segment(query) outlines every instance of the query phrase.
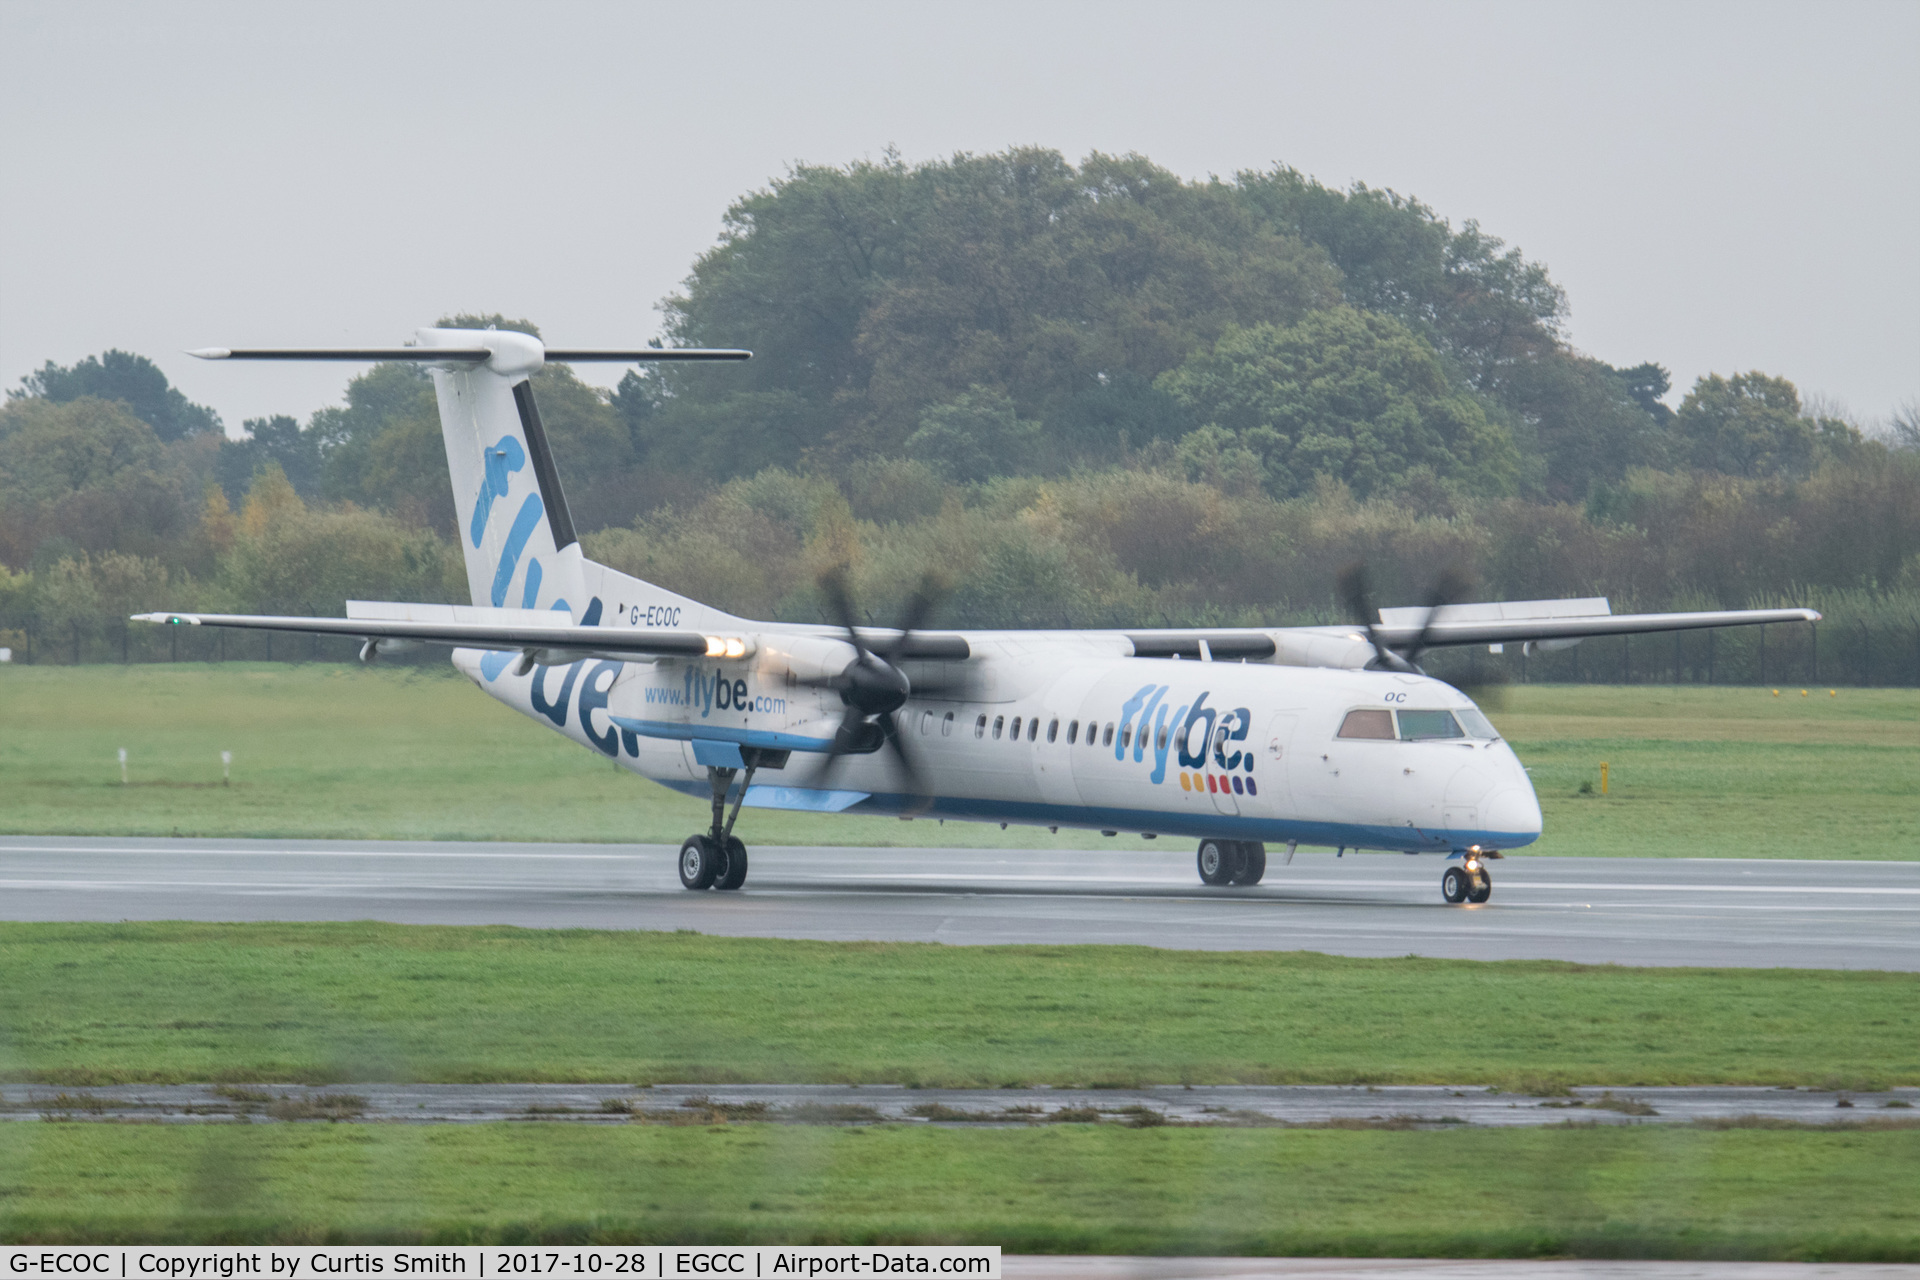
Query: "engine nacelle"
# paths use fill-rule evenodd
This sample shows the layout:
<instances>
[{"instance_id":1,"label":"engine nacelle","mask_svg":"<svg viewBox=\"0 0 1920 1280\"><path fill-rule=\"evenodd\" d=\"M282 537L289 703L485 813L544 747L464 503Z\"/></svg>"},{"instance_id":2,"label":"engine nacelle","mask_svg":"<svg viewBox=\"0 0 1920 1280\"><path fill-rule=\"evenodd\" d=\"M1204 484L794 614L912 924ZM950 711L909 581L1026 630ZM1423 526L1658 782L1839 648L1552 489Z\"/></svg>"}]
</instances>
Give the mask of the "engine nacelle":
<instances>
[{"instance_id":1,"label":"engine nacelle","mask_svg":"<svg viewBox=\"0 0 1920 1280\"><path fill-rule=\"evenodd\" d=\"M822 681L838 677L856 660L857 653L850 642L829 637L794 635L759 636L758 664L768 675L783 678L790 684Z\"/></svg>"}]
</instances>

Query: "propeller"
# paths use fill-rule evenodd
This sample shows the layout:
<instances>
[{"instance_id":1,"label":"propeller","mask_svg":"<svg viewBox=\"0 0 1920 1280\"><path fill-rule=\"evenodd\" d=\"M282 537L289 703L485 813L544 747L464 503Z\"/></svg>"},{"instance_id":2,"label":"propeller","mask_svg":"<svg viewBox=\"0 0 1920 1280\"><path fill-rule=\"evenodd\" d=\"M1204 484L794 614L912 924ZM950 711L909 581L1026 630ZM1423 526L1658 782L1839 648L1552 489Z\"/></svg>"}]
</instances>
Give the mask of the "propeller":
<instances>
[{"instance_id":1,"label":"propeller","mask_svg":"<svg viewBox=\"0 0 1920 1280\"><path fill-rule=\"evenodd\" d=\"M1340 594L1358 625L1364 626L1377 654L1366 668L1426 675L1419 663L1430 647L1429 640L1443 608L1464 598L1471 587L1464 575L1450 565L1435 579L1426 596L1424 617L1413 641L1401 651L1388 646L1379 631L1377 610L1373 606L1368 571L1363 561L1357 561L1342 569L1337 578ZM1490 679L1455 685L1478 704L1497 708L1503 699L1505 684L1497 670Z\"/></svg>"},{"instance_id":2,"label":"propeller","mask_svg":"<svg viewBox=\"0 0 1920 1280\"><path fill-rule=\"evenodd\" d=\"M912 684L897 664L907 649L912 633L925 627L946 592L932 573L924 577L907 603L897 634L870 645L855 626L856 611L845 568L837 567L820 576L819 585L834 619L842 628L856 655L854 661L837 675L798 681L805 686L835 690L847 708L815 780L823 783L844 755L873 753L890 746L915 797L923 799L932 794L924 782L924 773L893 715L912 693Z\"/></svg>"},{"instance_id":3,"label":"propeller","mask_svg":"<svg viewBox=\"0 0 1920 1280\"><path fill-rule=\"evenodd\" d=\"M1425 674L1418 664L1429 647L1428 640L1443 607L1459 601L1468 590L1467 580L1455 569L1449 566L1436 578L1427 595L1424 614L1419 631L1403 653L1389 646L1382 637L1378 622L1379 614L1373 603L1368 571L1364 561L1356 561L1340 571L1337 581L1341 595L1356 623L1364 627L1376 653L1375 659L1367 664L1369 669Z\"/></svg>"}]
</instances>

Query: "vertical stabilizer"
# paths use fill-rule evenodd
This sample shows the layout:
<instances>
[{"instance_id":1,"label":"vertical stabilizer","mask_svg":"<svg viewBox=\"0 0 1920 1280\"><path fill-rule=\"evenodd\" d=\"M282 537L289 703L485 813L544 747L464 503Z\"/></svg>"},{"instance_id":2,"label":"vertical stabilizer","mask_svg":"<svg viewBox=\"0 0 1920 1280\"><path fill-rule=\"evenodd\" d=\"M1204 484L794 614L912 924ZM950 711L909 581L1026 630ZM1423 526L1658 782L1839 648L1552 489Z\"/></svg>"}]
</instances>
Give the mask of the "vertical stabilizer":
<instances>
[{"instance_id":1,"label":"vertical stabilizer","mask_svg":"<svg viewBox=\"0 0 1920 1280\"><path fill-rule=\"evenodd\" d=\"M528 334L491 330L422 329L417 333L418 347L491 351L489 360L431 367L454 492L456 517L473 605L565 610L578 621L587 607L577 539L529 380L544 364L543 344Z\"/></svg>"}]
</instances>

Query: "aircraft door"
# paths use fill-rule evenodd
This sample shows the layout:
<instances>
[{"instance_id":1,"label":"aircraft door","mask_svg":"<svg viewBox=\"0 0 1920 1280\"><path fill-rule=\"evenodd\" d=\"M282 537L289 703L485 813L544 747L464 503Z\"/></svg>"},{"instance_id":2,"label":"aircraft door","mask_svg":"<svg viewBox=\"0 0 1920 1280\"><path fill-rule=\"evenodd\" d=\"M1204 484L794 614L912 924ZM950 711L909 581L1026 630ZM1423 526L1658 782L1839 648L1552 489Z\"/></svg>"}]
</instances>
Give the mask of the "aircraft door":
<instances>
[{"instance_id":1,"label":"aircraft door","mask_svg":"<svg viewBox=\"0 0 1920 1280\"><path fill-rule=\"evenodd\" d=\"M1237 781L1244 786L1243 775L1237 770L1231 773L1210 768L1206 776L1208 786L1216 811L1234 816L1240 813L1239 796L1234 793L1233 786ZM1225 739L1229 730L1225 725L1215 729L1213 744L1209 752L1210 756L1216 755L1225 744ZM1217 764L1218 760L1210 760L1210 764Z\"/></svg>"},{"instance_id":2,"label":"aircraft door","mask_svg":"<svg viewBox=\"0 0 1920 1280\"><path fill-rule=\"evenodd\" d=\"M1251 777L1257 780L1259 802L1265 802L1255 807L1271 814L1290 814L1292 810L1290 777L1292 766L1293 737L1298 718L1297 712L1278 712L1270 718L1266 731L1255 746L1255 766Z\"/></svg>"}]
</instances>

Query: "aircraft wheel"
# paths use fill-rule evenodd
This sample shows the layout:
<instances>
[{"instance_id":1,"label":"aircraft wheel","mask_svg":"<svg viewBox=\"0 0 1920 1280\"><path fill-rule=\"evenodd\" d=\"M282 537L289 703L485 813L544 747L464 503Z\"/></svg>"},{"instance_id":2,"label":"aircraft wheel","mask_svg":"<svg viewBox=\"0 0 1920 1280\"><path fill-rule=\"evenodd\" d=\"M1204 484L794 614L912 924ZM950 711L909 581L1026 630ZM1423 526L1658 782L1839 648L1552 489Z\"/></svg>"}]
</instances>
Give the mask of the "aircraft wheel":
<instances>
[{"instance_id":1,"label":"aircraft wheel","mask_svg":"<svg viewBox=\"0 0 1920 1280\"><path fill-rule=\"evenodd\" d=\"M1467 900L1472 903L1484 903L1490 899L1492 888L1491 874L1483 867L1475 878Z\"/></svg>"},{"instance_id":2,"label":"aircraft wheel","mask_svg":"<svg viewBox=\"0 0 1920 1280\"><path fill-rule=\"evenodd\" d=\"M713 885L719 866L719 853L710 837L703 835L689 836L679 851L679 877L684 887L690 890L705 890Z\"/></svg>"},{"instance_id":3,"label":"aircraft wheel","mask_svg":"<svg viewBox=\"0 0 1920 1280\"><path fill-rule=\"evenodd\" d=\"M1243 885L1256 885L1263 879L1266 868L1267 857L1264 844L1257 842L1242 842L1244 854L1241 868L1235 879L1235 883Z\"/></svg>"},{"instance_id":4,"label":"aircraft wheel","mask_svg":"<svg viewBox=\"0 0 1920 1280\"><path fill-rule=\"evenodd\" d=\"M1441 888L1443 899L1450 904L1457 904L1467 901L1471 888L1470 878L1462 867L1449 867L1442 875Z\"/></svg>"},{"instance_id":5,"label":"aircraft wheel","mask_svg":"<svg viewBox=\"0 0 1920 1280\"><path fill-rule=\"evenodd\" d=\"M720 890L738 890L746 881L748 869L748 859L746 847L738 837L727 837L723 860L725 870L717 870L713 887Z\"/></svg>"},{"instance_id":6,"label":"aircraft wheel","mask_svg":"<svg viewBox=\"0 0 1920 1280\"><path fill-rule=\"evenodd\" d=\"M1230 883L1235 867L1235 849L1231 842L1208 839L1201 842L1198 848L1197 859L1198 872L1202 883L1211 886L1223 886Z\"/></svg>"}]
</instances>

